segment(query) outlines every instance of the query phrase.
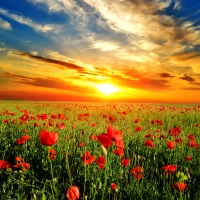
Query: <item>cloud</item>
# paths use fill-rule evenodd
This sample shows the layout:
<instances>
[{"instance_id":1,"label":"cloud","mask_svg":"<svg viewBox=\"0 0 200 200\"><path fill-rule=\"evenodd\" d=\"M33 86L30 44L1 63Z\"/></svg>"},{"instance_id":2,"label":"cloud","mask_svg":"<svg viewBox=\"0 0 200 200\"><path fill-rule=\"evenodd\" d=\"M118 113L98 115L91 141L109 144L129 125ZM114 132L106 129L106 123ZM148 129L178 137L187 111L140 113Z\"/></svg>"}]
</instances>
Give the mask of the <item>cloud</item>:
<instances>
[{"instance_id":1,"label":"cloud","mask_svg":"<svg viewBox=\"0 0 200 200\"><path fill-rule=\"evenodd\" d=\"M11 13L8 11L4 9L0 8L0 14L1 14L21 24L27 25L28 26L32 28L36 31L41 32L49 32L51 31L56 32L60 32L61 28L61 26L53 24L39 24L35 22L31 19Z\"/></svg>"},{"instance_id":2,"label":"cloud","mask_svg":"<svg viewBox=\"0 0 200 200\"><path fill-rule=\"evenodd\" d=\"M182 77L180 77L180 79L185 80L189 82L194 82L195 80L195 79L189 76L185 75Z\"/></svg>"},{"instance_id":3,"label":"cloud","mask_svg":"<svg viewBox=\"0 0 200 200\"><path fill-rule=\"evenodd\" d=\"M9 22L5 21L1 18L0 19L0 28L7 30L11 30L12 28Z\"/></svg>"},{"instance_id":4,"label":"cloud","mask_svg":"<svg viewBox=\"0 0 200 200\"><path fill-rule=\"evenodd\" d=\"M103 51L110 51L118 49L119 47L117 44L103 41L99 41L95 42L92 46L91 44L91 48L97 48Z\"/></svg>"},{"instance_id":5,"label":"cloud","mask_svg":"<svg viewBox=\"0 0 200 200\"><path fill-rule=\"evenodd\" d=\"M5 78L9 78L15 83L23 84L28 85L34 86L38 87L49 88L59 89L67 91L71 91L79 93L89 93L89 94L94 92L94 89L91 87L82 86L73 84L62 80L57 78L47 77L32 77L21 75L11 73L7 72L3 72L5 73L0 73L0 77Z\"/></svg>"},{"instance_id":6,"label":"cloud","mask_svg":"<svg viewBox=\"0 0 200 200\"><path fill-rule=\"evenodd\" d=\"M72 63L62 61L49 58L46 58L41 56L33 55L29 53L27 53L19 52L18 55L22 57L33 59L43 62L54 64L58 66L59 66L60 69L64 69L65 68L77 70L77 71L82 72L84 71L84 68Z\"/></svg>"},{"instance_id":7,"label":"cloud","mask_svg":"<svg viewBox=\"0 0 200 200\"><path fill-rule=\"evenodd\" d=\"M175 76L173 76L168 73L159 73L161 74L156 74L163 78L171 78Z\"/></svg>"}]
</instances>

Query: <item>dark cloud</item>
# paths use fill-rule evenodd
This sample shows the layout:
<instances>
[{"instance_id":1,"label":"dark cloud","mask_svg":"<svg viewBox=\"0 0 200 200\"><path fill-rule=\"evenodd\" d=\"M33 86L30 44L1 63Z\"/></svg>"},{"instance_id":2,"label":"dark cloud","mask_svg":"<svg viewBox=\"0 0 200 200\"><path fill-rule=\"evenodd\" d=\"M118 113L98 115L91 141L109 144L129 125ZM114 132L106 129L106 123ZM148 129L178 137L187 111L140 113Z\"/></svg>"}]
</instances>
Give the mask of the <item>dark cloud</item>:
<instances>
[{"instance_id":1,"label":"dark cloud","mask_svg":"<svg viewBox=\"0 0 200 200\"><path fill-rule=\"evenodd\" d=\"M5 72L0 74L0 77L3 77L12 78L15 83L17 83L34 86L39 87L51 88L64 90L69 91L77 92L82 93L92 93L96 90L91 87L88 87L76 85L69 83L57 78L45 77L31 77L14 74L7 72Z\"/></svg>"},{"instance_id":2,"label":"dark cloud","mask_svg":"<svg viewBox=\"0 0 200 200\"><path fill-rule=\"evenodd\" d=\"M44 62L58 65L61 69L65 68L77 70L79 72L83 72L84 70L84 68L72 63L67 62L53 59L51 58L47 58L40 56L34 55L27 53L21 52L18 54L22 57L26 57L37 60Z\"/></svg>"},{"instance_id":3,"label":"dark cloud","mask_svg":"<svg viewBox=\"0 0 200 200\"><path fill-rule=\"evenodd\" d=\"M170 82L168 80L164 79L153 79L142 77L141 77L137 79L125 78L119 75L111 75L109 77L112 82L122 86L133 88L142 89L142 90L157 91L162 90L169 89L170 86L169 85Z\"/></svg>"},{"instance_id":4,"label":"dark cloud","mask_svg":"<svg viewBox=\"0 0 200 200\"><path fill-rule=\"evenodd\" d=\"M195 79L189 76L185 75L182 77L180 77L180 79L185 80L189 82L194 82L195 80Z\"/></svg>"},{"instance_id":5,"label":"dark cloud","mask_svg":"<svg viewBox=\"0 0 200 200\"><path fill-rule=\"evenodd\" d=\"M168 73L159 73L161 74L156 74L163 78L171 78L175 76L173 76Z\"/></svg>"}]
</instances>

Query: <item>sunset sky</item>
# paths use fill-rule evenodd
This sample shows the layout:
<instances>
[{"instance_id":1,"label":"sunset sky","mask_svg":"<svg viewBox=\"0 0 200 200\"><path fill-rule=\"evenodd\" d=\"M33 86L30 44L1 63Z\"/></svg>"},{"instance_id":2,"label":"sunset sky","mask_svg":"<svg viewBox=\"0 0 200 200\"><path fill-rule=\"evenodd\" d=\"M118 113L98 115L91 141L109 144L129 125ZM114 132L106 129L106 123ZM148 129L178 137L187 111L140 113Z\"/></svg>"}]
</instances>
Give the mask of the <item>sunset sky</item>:
<instances>
[{"instance_id":1,"label":"sunset sky","mask_svg":"<svg viewBox=\"0 0 200 200\"><path fill-rule=\"evenodd\" d=\"M0 0L0 99L15 98L27 100L82 101L100 101L145 102L151 102L200 103L200 1L194 0L11 0ZM117 88L113 93L107 94L98 89L101 84Z\"/></svg>"}]
</instances>

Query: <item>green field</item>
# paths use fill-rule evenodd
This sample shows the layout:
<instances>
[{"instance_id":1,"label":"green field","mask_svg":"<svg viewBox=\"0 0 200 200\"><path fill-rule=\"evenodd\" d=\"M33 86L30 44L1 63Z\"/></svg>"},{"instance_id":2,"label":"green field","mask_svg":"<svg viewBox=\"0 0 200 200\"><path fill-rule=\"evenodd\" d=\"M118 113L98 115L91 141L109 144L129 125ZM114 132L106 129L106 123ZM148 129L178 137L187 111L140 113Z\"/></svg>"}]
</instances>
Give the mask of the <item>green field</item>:
<instances>
[{"instance_id":1,"label":"green field","mask_svg":"<svg viewBox=\"0 0 200 200\"><path fill-rule=\"evenodd\" d=\"M112 200L116 199L153 200L200 200L200 192L200 108L199 104L155 104L105 103L47 102L7 101L0 101L0 139L1 143L0 150L0 200L45 199L77 199Z\"/></svg>"}]
</instances>

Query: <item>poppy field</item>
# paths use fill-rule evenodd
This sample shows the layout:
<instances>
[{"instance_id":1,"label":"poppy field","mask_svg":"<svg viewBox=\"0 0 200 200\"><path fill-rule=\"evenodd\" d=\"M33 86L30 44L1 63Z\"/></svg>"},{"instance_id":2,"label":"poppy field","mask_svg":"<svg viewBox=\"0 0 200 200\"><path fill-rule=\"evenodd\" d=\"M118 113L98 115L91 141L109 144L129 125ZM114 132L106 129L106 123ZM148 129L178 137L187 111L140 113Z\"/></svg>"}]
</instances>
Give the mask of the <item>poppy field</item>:
<instances>
[{"instance_id":1,"label":"poppy field","mask_svg":"<svg viewBox=\"0 0 200 200\"><path fill-rule=\"evenodd\" d=\"M149 200L184 200L188 199L199 200L200 196L200 104L142 104L120 103L87 103L65 102L39 102L17 101L0 101L0 194L1 200L36 199L47 200L63 199L76 200L80 199L87 200L116 200L120 199Z\"/></svg>"}]
</instances>

